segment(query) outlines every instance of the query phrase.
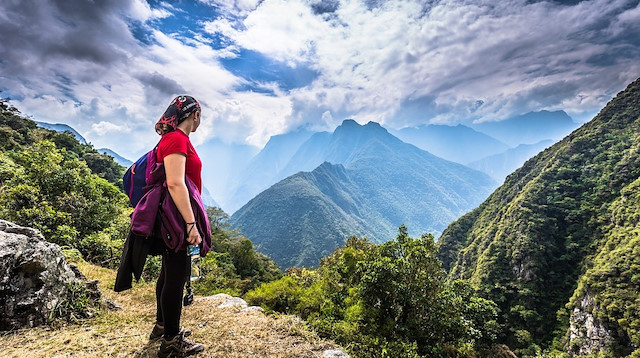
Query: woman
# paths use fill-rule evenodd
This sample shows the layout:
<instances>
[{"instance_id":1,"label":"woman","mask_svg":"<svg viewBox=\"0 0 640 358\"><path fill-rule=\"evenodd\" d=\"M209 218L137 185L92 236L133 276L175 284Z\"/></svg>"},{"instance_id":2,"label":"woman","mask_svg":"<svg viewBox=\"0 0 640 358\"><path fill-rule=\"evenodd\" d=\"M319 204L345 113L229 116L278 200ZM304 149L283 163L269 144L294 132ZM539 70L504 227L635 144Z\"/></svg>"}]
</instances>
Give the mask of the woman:
<instances>
[{"instance_id":1,"label":"woman","mask_svg":"<svg viewBox=\"0 0 640 358\"><path fill-rule=\"evenodd\" d=\"M192 207L185 176L195 184L200 194L202 189L201 178L202 163L189 139L189 134L196 131L200 123L201 115L201 106L192 96L178 96L171 103L155 126L156 131L162 136L157 148L157 163L164 163L168 191L185 224L186 240L190 245L201 245L202 239L197 226L204 227L196 224L196 216ZM176 250L165 248L162 254L162 268L156 287L157 311L156 324L149 338L154 339L162 337L158 357L181 357L201 353L205 346L184 338L191 333L181 329L179 324L181 315L184 285L189 276L190 259L185 250L186 243L182 243Z\"/></svg>"}]
</instances>

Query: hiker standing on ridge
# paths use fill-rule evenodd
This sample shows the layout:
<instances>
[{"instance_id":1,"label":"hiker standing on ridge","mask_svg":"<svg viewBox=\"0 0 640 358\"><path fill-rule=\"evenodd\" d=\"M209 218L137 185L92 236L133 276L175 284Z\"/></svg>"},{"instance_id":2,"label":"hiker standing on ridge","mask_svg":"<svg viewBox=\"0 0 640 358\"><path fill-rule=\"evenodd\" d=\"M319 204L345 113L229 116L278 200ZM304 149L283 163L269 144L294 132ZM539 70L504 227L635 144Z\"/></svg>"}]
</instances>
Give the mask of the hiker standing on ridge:
<instances>
[{"instance_id":1,"label":"hiker standing on ridge","mask_svg":"<svg viewBox=\"0 0 640 358\"><path fill-rule=\"evenodd\" d=\"M200 123L201 115L201 106L192 96L178 96L171 103L155 126L156 132L162 136L157 148L156 161L164 164L168 192L179 211L186 226L186 241L193 245L200 245L202 240L191 204L189 191L185 182L185 175L198 187L198 195L202 194L201 175L202 163L189 138L189 134L196 131ZM184 338L191 333L180 329L180 319L182 308L184 285L189 278L190 268L190 259L185 250L174 250L166 248L162 255L162 269L156 285L157 321L149 338L153 339L162 337L158 357L193 355L203 351L205 346Z\"/></svg>"},{"instance_id":2,"label":"hiker standing on ridge","mask_svg":"<svg viewBox=\"0 0 640 358\"><path fill-rule=\"evenodd\" d=\"M201 106L194 97L183 95L174 99L155 126L156 132L162 136L156 148L146 154L128 169L123 181L131 184L127 191L134 210L132 214L132 225L125 243L113 291L119 292L132 288L132 274L138 281L142 273L147 255L162 255L161 271L156 286L156 323L150 335L151 340L162 339L157 357L183 357L203 352L204 346L185 338L192 332L180 328L184 286L190 278L191 258L186 251L199 252L204 257L211 248L211 233L207 215L201 196L202 186L201 175L202 163L189 139L189 134L196 131L199 126L201 117ZM187 306L193 299L189 286L189 292L184 301Z\"/></svg>"}]
</instances>

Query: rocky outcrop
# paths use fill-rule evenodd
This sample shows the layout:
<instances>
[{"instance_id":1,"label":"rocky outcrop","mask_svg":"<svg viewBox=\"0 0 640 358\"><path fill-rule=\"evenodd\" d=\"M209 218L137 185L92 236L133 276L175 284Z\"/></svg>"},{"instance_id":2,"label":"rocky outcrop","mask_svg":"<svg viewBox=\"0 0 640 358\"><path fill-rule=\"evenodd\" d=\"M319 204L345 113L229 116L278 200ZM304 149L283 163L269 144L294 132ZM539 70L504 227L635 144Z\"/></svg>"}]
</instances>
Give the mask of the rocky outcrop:
<instances>
[{"instance_id":1,"label":"rocky outcrop","mask_svg":"<svg viewBox=\"0 0 640 358\"><path fill-rule=\"evenodd\" d=\"M569 341L568 349L570 353L581 355L586 355L603 351L613 339L612 333L599 321L594 317L593 312L598 309L592 296L587 291L581 300L579 306L573 308L570 318Z\"/></svg>"},{"instance_id":2,"label":"rocky outcrop","mask_svg":"<svg viewBox=\"0 0 640 358\"><path fill-rule=\"evenodd\" d=\"M47 323L57 313L64 313L68 303L80 289L87 301L100 299L100 293L96 286L92 287L91 283L77 276L67 263L58 245L45 241L43 237L38 230L23 227L0 219L0 330L9 330L32 327Z\"/></svg>"}]
</instances>

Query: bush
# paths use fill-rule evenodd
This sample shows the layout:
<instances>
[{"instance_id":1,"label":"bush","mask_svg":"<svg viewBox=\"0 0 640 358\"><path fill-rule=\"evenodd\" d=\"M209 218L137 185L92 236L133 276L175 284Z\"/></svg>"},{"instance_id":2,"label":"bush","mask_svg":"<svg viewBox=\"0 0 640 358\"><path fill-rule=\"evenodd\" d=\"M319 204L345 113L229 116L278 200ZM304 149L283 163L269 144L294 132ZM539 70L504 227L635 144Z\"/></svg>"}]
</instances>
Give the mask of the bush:
<instances>
[{"instance_id":1,"label":"bush","mask_svg":"<svg viewBox=\"0 0 640 358\"><path fill-rule=\"evenodd\" d=\"M436 258L433 237L427 234L417 239L408 237L406 228L402 226L396 239L380 245L373 245L365 239L350 238L344 246L322 260L317 270L290 268L282 279L262 285L246 295L247 302L263 306L266 310L297 314L308 321L319 334L333 339L344 345L354 357L448 357L472 355L479 349L492 344L500 330L496 320L498 309L492 301L473 296L470 286L464 281L447 282L440 261Z\"/></svg>"}]
</instances>

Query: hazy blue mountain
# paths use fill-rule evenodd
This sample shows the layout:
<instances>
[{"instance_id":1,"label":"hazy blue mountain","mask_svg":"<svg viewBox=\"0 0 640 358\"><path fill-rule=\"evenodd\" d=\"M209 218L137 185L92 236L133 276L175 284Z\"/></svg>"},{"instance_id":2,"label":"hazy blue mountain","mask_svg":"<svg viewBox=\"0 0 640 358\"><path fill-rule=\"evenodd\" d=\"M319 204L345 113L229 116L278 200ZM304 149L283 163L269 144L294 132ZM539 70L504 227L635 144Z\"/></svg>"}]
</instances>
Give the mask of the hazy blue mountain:
<instances>
[{"instance_id":1,"label":"hazy blue mountain","mask_svg":"<svg viewBox=\"0 0 640 358\"><path fill-rule=\"evenodd\" d=\"M218 202L217 206L230 213L228 205L231 199L231 189L235 184L238 177L248 164L253 156L257 153L259 149L253 146L222 142L220 139L215 138L207 141L197 146L196 149L203 163L202 175L203 185L209 189Z\"/></svg>"},{"instance_id":2,"label":"hazy blue mountain","mask_svg":"<svg viewBox=\"0 0 640 358\"><path fill-rule=\"evenodd\" d=\"M312 170L325 161L325 151L330 142L332 137L332 133L326 132L319 132L312 135L307 141L303 143L289 161L282 171L281 171L277 177L284 178L301 171L310 171Z\"/></svg>"},{"instance_id":3,"label":"hazy blue mountain","mask_svg":"<svg viewBox=\"0 0 640 358\"><path fill-rule=\"evenodd\" d=\"M564 111L540 111L538 112L531 112L501 121L495 122L488 122L473 124L472 128L495 138L513 147L522 144L532 144L549 139L556 141L560 140L574 130L579 127L579 124L574 122Z\"/></svg>"},{"instance_id":4,"label":"hazy blue mountain","mask_svg":"<svg viewBox=\"0 0 640 358\"><path fill-rule=\"evenodd\" d=\"M132 161L123 157L117 153L110 149L106 148L101 148L99 149L95 149L100 153L105 154L110 156L113 157L116 162L126 168L130 167L133 163Z\"/></svg>"},{"instance_id":5,"label":"hazy blue mountain","mask_svg":"<svg viewBox=\"0 0 640 358\"><path fill-rule=\"evenodd\" d=\"M502 183L506 177L508 175L523 165L526 161L553 144L554 140L546 140L533 144L522 144L514 148L509 149L502 153L489 156L485 158L466 164L470 167L486 173L496 180L498 183Z\"/></svg>"},{"instance_id":6,"label":"hazy blue mountain","mask_svg":"<svg viewBox=\"0 0 640 358\"><path fill-rule=\"evenodd\" d=\"M225 208L228 212L233 212L243 205L257 194L285 177L280 175L281 172L301 145L315 133L304 128L298 130L280 135L272 136L263 149L251 159L239 175L231 187L232 195L224 204Z\"/></svg>"},{"instance_id":7,"label":"hazy blue mountain","mask_svg":"<svg viewBox=\"0 0 640 358\"><path fill-rule=\"evenodd\" d=\"M488 135L479 132L469 127L459 124L455 126L429 124L416 127L409 127L391 132L403 141L414 145L435 155L448 160L463 164L475 161L491 155L503 152L510 147L506 144Z\"/></svg>"},{"instance_id":8,"label":"hazy blue mountain","mask_svg":"<svg viewBox=\"0 0 640 358\"><path fill-rule=\"evenodd\" d=\"M203 185L202 187L202 191L201 196L205 207L220 207L220 206L213 198L207 187Z\"/></svg>"},{"instance_id":9,"label":"hazy blue mountain","mask_svg":"<svg viewBox=\"0 0 640 358\"><path fill-rule=\"evenodd\" d=\"M377 243L395 238L397 228L404 223L412 234L430 232L437 235L453 220L470 210L487 197L497 184L487 175L459 164L444 160L396 138L378 124L372 122L362 126L348 119L330 135L324 147L317 149L327 160L311 172L300 172L277 183L254 198L232 215L231 221L265 253L285 268L294 265L315 265L321 257L331 252L351 235L364 235ZM316 135L315 141L327 135Z\"/></svg>"},{"instance_id":10,"label":"hazy blue mountain","mask_svg":"<svg viewBox=\"0 0 640 358\"><path fill-rule=\"evenodd\" d=\"M69 126L65 124L54 124L42 122L35 121L35 123L42 127L46 129L54 130L58 132L62 132L67 131L71 132L78 141L82 143L87 144L87 142L83 136L79 134L76 130Z\"/></svg>"}]
</instances>

